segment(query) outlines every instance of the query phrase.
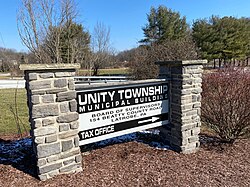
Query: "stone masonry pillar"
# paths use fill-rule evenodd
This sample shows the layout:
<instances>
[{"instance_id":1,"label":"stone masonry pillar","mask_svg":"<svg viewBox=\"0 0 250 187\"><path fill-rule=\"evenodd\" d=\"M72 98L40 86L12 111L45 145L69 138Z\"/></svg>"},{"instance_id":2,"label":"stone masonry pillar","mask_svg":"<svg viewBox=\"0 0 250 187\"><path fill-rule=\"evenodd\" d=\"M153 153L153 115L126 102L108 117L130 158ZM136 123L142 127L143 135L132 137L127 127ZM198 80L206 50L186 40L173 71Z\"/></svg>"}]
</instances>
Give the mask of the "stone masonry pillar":
<instances>
[{"instance_id":1,"label":"stone masonry pillar","mask_svg":"<svg viewBox=\"0 0 250 187\"><path fill-rule=\"evenodd\" d=\"M81 156L79 145L78 128L79 126L77 109L76 96L74 81L75 70L81 67L77 64L23 64L19 66L25 73L26 86L29 110L31 129L31 134L33 141L33 147L36 155L38 176L41 180L45 180L59 174L72 173L82 171Z\"/></svg>"},{"instance_id":2,"label":"stone masonry pillar","mask_svg":"<svg viewBox=\"0 0 250 187\"><path fill-rule=\"evenodd\" d=\"M201 97L202 87L201 89L202 80L203 64L208 62L205 60L193 60L191 61L173 61L157 62L160 68L159 78L166 78L170 82L169 86L170 96L169 100L171 100L169 104L170 108L169 118L170 124L162 127L160 129L161 134L164 138L171 146L174 149L179 152L185 153L189 153L196 152L200 146L199 137L201 122L200 123L201 105Z\"/></svg>"}]
</instances>

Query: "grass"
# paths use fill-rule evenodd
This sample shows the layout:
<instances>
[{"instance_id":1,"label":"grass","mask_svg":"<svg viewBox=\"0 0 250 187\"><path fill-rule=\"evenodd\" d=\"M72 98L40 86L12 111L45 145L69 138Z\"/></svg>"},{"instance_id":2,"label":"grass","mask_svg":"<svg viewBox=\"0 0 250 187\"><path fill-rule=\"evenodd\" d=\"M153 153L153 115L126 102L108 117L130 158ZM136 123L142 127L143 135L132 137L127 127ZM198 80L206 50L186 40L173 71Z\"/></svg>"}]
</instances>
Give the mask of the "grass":
<instances>
[{"instance_id":1,"label":"grass","mask_svg":"<svg viewBox=\"0 0 250 187\"><path fill-rule=\"evenodd\" d=\"M15 115L12 113L17 111L17 112L19 119L22 133L25 132L25 128L28 131L30 129L28 119L28 110L27 103L26 90L24 89L17 89L17 90L17 92L14 90L16 90L16 89L0 89L0 134L9 134L18 133L17 122L16 124ZM15 106L15 91L16 92L16 99L16 108Z\"/></svg>"},{"instance_id":2,"label":"grass","mask_svg":"<svg viewBox=\"0 0 250 187\"><path fill-rule=\"evenodd\" d=\"M100 69L99 71L99 75L122 75L126 74L124 75L128 74L128 68L115 68L113 69ZM82 70L79 70L78 74L81 75L88 75L90 74L89 70L85 69L80 69ZM91 76L93 72L94 71L91 71Z\"/></svg>"},{"instance_id":3,"label":"grass","mask_svg":"<svg viewBox=\"0 0 250 187\"><path fill-rule=\"evenodd\" d=\"M0 74L0 80L10 79L10 77L6 76L1 76Z\"/></svg>"}]
</instances>

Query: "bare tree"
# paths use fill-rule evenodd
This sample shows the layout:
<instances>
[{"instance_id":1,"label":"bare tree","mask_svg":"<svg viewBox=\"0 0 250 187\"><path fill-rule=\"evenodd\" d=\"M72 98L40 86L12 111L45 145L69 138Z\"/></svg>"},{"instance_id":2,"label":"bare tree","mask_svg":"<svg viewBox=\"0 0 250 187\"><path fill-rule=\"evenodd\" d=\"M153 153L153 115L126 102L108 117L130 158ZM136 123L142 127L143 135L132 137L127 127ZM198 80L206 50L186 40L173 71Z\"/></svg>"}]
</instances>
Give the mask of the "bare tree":
<instances>
[{"instance_id":1,"label":"bare tree","mask_svg":"<svg viewBox=\"0 0 250 187\"><path fill-rule=\"evenodd\" d=\"M67 63L73 63L76 56L79 55L79 48L76 44L78 40L71 41L70 35L67 31L65 35L65 32L76 22L74 22L77 16L76 6L74 0L22 0L22 5L19 10L17 18L18 29L21 40L36 57L37 61L40 63L63 63L62 55L67 55ZM62 54L62 44L68 50L63 52L67 54ZM65 38L62 41L62 36Z\"/></svg>"},{"instance_id":2,"label":"bare tree","mask_svg":"<svg viewBox=\"0 0 250 187\"><path fill-rule=\"evenodd\" d=\"M129 63L130 70L130 74L132 79L146 79L155 78L157 75L158 71L158 67L154 64L155 60L152 56L153 55L151 50L147 48L149 47L147 46L139 46L139 47L134 49L133 52L131 59Z\"/></svg>"},{"instance_id":3,"label":"bare tree","mask_svg":"<svg viewBox=\"0 0 250 187\"><path fill-rule=\"evenodd\" d=\"M7 71L14 72L19 64L21 60L22 56L26 56L27 54L21 52L17 52L17 51L13 49L9 49L0 47L0 71L4 71L3 72Z\"/></svg>"},{"instance_id":4,"label":"bare tree","mask_svg":"<svg viewBox=\"0 0 250 187\"><path fill-rule=\"evenodd\" d=\"M114 53L114 49L111 47L110 38L110 28L104 25L103 23L97 22L96 26L94 27L94 31L92 35L92 50L91 65L93 69L94 70L93 75L98 75L98 70L103 67L104 67L106 63L110 60L111 55Z\"/></svg>"}]
</instances>

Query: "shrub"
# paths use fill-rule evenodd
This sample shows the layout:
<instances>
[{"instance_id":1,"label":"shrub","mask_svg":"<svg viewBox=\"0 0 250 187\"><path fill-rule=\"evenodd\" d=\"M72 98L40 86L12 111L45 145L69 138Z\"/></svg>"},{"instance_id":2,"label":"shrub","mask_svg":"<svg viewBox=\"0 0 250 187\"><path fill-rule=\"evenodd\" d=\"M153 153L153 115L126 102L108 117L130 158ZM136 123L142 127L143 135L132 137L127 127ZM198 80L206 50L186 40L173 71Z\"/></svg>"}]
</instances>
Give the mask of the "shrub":
<instances>
[{"instance_id":1,"label":"shrub","mask_svg":"<svg viewBox=\"0 0 250 187\"><path fill-rule=\"evenodd\" d=\"M154 63L158 61L181 60L193 60L198 59L196 48L194 43L190 37L186 37L181 39L175 40L167 40L161 43L162 44L152 43L151 45L141 46L137 48L133 51L133 59L132 57L131 62L129 65L131 71L130 72L133 78L136 79L145 79L156 78L158 75L159 71L158 70L158 66Z\"/></svg>"},{"instance_id":2,"label":"shrub","mask_svg":"<svg viewBox=\"0 0 250 187\"><path fill-rule=\"evenodd\" d=\"M220 137L223 142L233 143L237 139L249 133L250 127L250 72L245 69L241 68L225 68L216 72L204 75L203 85L202 102L202 113L201 117L203 122L214 130Z\"/></svg>"},{"instance_id":3,"label":"shrub","mask_svg":"<svg viewBox=\"0 0 250 187\"><path fill-rule=\"evenodd\" d=\"M151 51L152 47L146 46L141 46L134 50L134 53L133 58L129 65L131 78L136 80L151 79L156 78L158 74L158 66L153 63L157 61L151 56Z\"/></svg>"}]
</instances>

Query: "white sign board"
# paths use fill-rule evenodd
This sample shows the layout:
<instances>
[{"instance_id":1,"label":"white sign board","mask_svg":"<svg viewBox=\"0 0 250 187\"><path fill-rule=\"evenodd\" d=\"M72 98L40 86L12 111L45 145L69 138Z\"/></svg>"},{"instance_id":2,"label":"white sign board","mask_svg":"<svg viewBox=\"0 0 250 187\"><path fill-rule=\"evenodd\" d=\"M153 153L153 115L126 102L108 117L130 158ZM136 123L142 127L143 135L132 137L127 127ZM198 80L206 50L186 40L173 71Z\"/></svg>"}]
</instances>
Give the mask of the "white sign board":
<instances>
[{"instance_id":1,"label":"white sign board","mask_svg":"<svg viewBox=\"0 0 250 187\"><path fill-rule=\"evenodd\" d=\"M169 103L168 98L168 83L164 82L159 83L153 83L124 86L107 87L107 88L100 89L85 90L77 92L77 105L80 121L79 133L80 141L80 145L83 145L114 137L130 133L155 127L167 124L168 122Z\"/></svg>"}]
</instances>

